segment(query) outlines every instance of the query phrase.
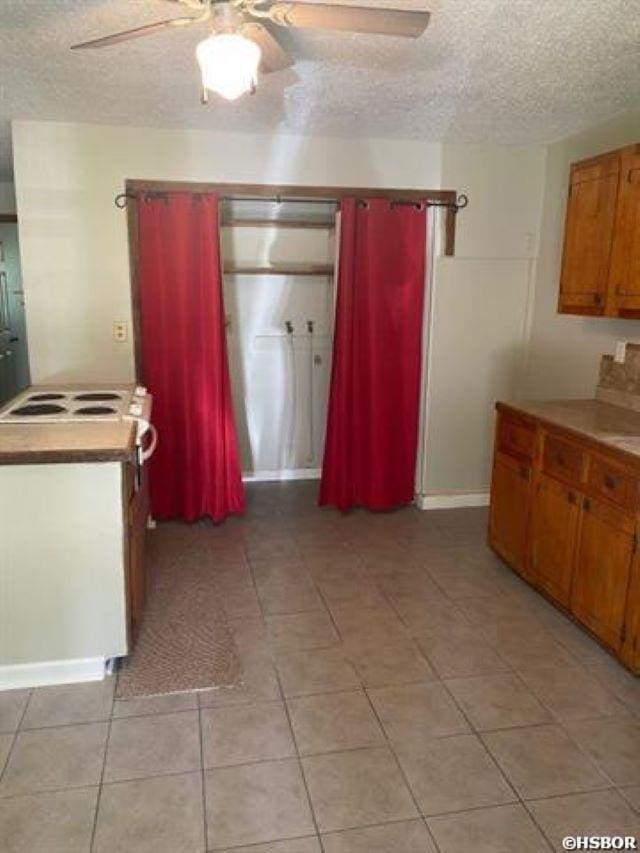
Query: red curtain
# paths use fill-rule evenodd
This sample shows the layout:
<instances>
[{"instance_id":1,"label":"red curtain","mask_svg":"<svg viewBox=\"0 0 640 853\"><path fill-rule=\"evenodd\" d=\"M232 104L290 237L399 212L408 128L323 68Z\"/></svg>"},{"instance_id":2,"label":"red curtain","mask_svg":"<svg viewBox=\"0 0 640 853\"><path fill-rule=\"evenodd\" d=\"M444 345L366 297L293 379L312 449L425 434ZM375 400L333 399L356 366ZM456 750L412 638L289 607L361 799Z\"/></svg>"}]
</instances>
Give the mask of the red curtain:
<instances>
[{"instance_id":1,"label":"red curtain","mask_svg":"<svg viewBox=\"0 0 640 853\"><path fill-rule=\"evenodd\" d=\"M425 280L426 210L422 206L394 204L381 198L360 202L350 199L342 202L338 284L331 384L320 496L320 505L332 504L344 510L356 505L380 510L413 501L419 417L422 324Z\"/></svg>"},{"instance_id":2,"label":"red curtain","mask_svg":"<svg viewBox=\"0 0 640 853\"><path fill-rule=\"evenodd\" d=\"M218 199L214 194L175 193L144 195L139 199L139 264L143 379L154 398L153 419L160 435L157 449L149 464L151 511L158 518L180 518L191 521L206 515L217 521L245 507L232 404L226 344L219 237Z\"/></svg>"}]
</instances>

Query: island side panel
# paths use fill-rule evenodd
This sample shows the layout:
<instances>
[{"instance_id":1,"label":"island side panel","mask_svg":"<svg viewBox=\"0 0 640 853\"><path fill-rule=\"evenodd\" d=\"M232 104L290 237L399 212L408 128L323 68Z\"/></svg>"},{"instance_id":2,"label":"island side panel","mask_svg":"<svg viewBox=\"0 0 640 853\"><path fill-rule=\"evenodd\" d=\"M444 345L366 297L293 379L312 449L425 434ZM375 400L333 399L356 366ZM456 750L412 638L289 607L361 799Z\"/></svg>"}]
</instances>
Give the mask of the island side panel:
<instances>
[{"instance_id":1,"label":"island side panel","mask_svg":"<svg viewBox=\"0 0 640 853\"><path fill-rule=\"evenodd\" d=\"M0 467L0 560L2 564L0 584L0 666L37 664L119 656L127 653L124 554L124 529L122 505L122 466L120 462L98 463L18 465Z\"/></svg>"}]
</instances>

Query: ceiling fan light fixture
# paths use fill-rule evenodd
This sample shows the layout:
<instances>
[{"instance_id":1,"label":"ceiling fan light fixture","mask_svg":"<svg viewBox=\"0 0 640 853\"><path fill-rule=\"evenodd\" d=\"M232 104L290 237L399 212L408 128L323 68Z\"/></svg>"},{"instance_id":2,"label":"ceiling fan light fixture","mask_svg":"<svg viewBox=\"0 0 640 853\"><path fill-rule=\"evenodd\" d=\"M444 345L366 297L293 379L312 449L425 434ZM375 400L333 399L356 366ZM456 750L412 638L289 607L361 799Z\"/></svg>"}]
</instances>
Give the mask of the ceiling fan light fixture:
<instances>
[{"instance_id":1,"label":"ceiling fan light fixture","mask_svg":"<svg viewBox=\"0 0 640 853\"><path fill-rule=\"evenodd\" d=\"M220 95L227 100L234 100L255 88L261 55L261 49L257 44L239 33L223 32L225 33L215 33L197 45L196 56L201 71L203 87Z\"/></svg>"}]
</instances>

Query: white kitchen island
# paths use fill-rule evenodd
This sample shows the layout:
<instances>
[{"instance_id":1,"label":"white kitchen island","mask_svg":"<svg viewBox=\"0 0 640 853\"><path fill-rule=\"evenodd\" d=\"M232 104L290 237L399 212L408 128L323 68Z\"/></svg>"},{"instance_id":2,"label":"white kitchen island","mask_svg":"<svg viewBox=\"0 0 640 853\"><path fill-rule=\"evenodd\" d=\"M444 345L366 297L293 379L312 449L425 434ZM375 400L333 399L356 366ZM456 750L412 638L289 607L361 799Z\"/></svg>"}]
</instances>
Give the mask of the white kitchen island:
<instances>
[{"instance_id":1,"label":"white kitchen island","mask_svg":"<svg viewBox=\"0 0 640 853\"><path fill-rule=\"evenodd\" d=\"M147 515L146 488L135 489L135 425L131 420L105 423L29 424L0 424L0 689L62 683L103 678L107 659L127 655L144 599L143 547Z\"/></svg>"}]
</instances>

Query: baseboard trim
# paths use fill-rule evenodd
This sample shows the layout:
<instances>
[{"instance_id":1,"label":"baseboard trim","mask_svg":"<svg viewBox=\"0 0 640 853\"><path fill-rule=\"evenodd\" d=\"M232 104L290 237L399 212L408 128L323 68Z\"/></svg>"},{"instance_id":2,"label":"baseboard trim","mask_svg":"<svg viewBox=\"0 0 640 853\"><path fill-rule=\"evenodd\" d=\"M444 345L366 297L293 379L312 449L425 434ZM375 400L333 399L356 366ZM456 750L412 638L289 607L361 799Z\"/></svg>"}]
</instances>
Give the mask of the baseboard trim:
<instances>
[{"instance_id":1,"label":"baseboard trim","mask_svg":"<svg viewBox=\"0 0 640 853\"><path fill-rule=\"evenodd\" d=\"M101 681L105 676L105 659L101 657L64 660L21 664L0 665L0 689L13 689L57 685L91 681Z\"/></svg>"},{"instance_id":2,"label":"baseboard trim","mask_svg":"<svg viewBox=\"0 0 640 853\"><path fill-rule=\"evenodd\" d=\"M243 473L242 478L243 482L267 482L280 481L303 480L315 480L320 479L321 473L321 469L302 468L304 469L261 470Z\"/></svg>"},{"instance_id":3,"label":"baseboard trim","mask_svg":"<svg viewBox=\"0 0 640 853\"><path fill-rule=\"evenodd\" d=\"M448 492L419 495L416 498L416 504L419 509L424 510L437 509L456 508L479 507L488 506L490 495L488 491L480 492Z\"/></svg>"}]
</instances>

